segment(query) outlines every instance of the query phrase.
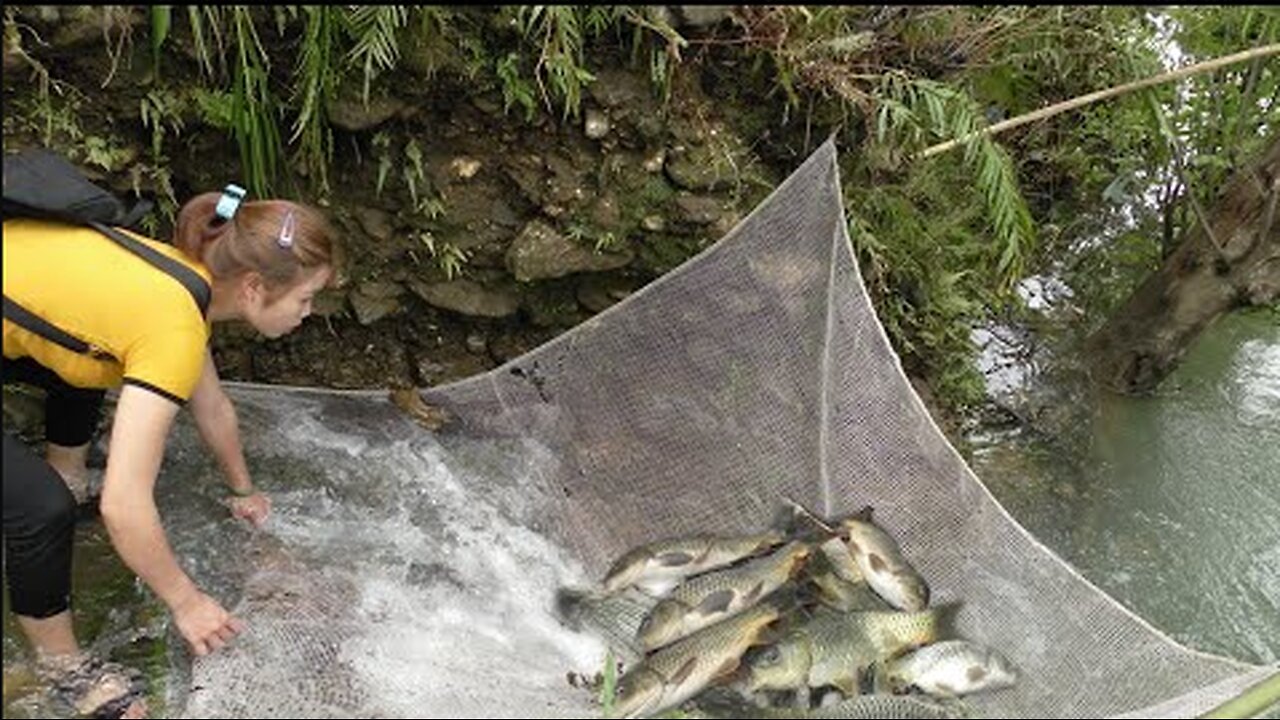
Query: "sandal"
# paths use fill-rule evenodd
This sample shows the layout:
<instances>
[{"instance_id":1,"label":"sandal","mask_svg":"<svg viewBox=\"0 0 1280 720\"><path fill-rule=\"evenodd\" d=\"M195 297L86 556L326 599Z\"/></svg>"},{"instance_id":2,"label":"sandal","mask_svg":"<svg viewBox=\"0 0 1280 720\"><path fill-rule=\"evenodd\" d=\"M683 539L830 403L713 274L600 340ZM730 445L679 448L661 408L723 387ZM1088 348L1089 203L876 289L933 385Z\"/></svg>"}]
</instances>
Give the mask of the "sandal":
<instances>
[{"instance_id":1,"label":"sandal","mask_svg":"<svg viewBox=\"0 0 1280 720\"><path fill-rule=\"evenodd\" d=\"M92 655L82 655L42 663L40 674L51 683L50 692L53 699L74 717L115 719L121 717L132 704L142 699L145 691L145 682L140 672Z\"/></svg>"}]
</instances>

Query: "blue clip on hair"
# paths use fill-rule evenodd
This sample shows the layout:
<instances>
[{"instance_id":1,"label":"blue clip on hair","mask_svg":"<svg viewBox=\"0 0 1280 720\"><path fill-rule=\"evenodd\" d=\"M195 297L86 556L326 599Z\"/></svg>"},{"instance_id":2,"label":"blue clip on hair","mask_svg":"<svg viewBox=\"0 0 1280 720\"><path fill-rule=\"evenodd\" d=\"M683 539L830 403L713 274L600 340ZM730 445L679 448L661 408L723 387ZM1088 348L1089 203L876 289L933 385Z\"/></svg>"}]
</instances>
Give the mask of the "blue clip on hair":
<instances>
[{"instance_id":1,"label":"blue clip on hair","mask_svg":"<svg viewBox=\"0 0 1280 720\"><path fill-rule=\"evenodd\" d=\"M239 206L246 194L246 190L235 184L228 184L224 189L222 194L217 203L215 210L216 217L223 221L230 221L234 216L237 211Z\"/></svg>"}]
</instances>

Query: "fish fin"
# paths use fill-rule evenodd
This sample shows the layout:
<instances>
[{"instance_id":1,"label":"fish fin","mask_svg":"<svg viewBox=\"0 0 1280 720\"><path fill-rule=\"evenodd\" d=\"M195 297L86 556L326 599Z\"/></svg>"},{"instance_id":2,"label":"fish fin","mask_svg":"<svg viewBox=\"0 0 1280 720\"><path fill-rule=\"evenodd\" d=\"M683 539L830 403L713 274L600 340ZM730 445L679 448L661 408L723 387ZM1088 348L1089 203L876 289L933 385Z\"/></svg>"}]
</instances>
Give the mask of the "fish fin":
<instances>
[{"instance_id":1,"label":"fish fin","mask_svg":"<svg viewBox=\"0 0 1280 720\"><path fill-rule=\"evenodd\" d=\"M851 697L859 694L861 671L855 668L850 674L831 678L831 683L847 697Z\"/></svg>"},{"instance_id":2,"label":"fish fin","mask_svg":"<svg viewBox=\"0 0 1280 720\"><path fill-rule=\"evenodd\" d=\"M871 553L868 558L868 563L873 571L879 573L883 572L887 569L888 565L880 555L876 553Z\"/></svg>"},{"instance_id":3,"label":"fish fin","mask_svg":"<svg viewBox=\"0 0 1280 720\"><path fill-rule=\"evenodd\" d=\"M659 564L665 567L675 567L690 564L695 558L694 554L684 551L671 551L660 554L654 558Z\"/></svg>"},{"instance_id":4,"label":"fish fin","mask_svg":"<svg viewBox=\"0 0 1280 720\"><path fill-rule=\"evenodd\" d=\"M750 665L744 662L738 661L733 669L721 676L717 678L718 684L733 685L744 687L750 680Z\"/></svg>"},{"instance_id":5,"label":"fish fin","mask_svg":"<svg viewBox=\"0 0 1280 720\"><path fill-rule=\"evenodd\" d=\"M713 592L709 595L694 608L695 612L707 616L715 614L727 612L737 595L735 591L728 589Z\"/></svg>"},{"instance_id":6,"label":"fish fin","mask_svg":"<svg viewBox=\"0 0 1280 720\"><path fill-rule=\"evenodd\" d=\"M967 678L970 682L977 683L984 679L988 674L986 669L980 665L974 665L969 667L966 674Z\"/></svg>"},{"instance_id":7,"label":"fish fin","mask_svg":"<svg viewBox=\"0 0 1280 720\"><path fill-rule=\"evenodd\" d=\"M625 553L614 562L606 572L603 582L606 591L612 592L621 590L630 585L638 569L637 564L642 562L645 552L640 548L636 548Z\"/></svg>"},{"instance_id":8,"label":"fish fin","mask_svg":"<svg viewBox=\"0 0 1280 720\"><path fill-rule=\"evenodd\" d=\"M768 603L775 609L780 617L790 612L800 609L806 605L805 600L807 596L806 592L799 584L788 584L774 590L756 604Z\"/></svg>"},{"instance_id":9,"label":"fish fin","mask_svg":"<svg viewBox=\"0 0 1280 720\"><path fill-rule=\"evenodd\" d=\"M726 659L721 665L711 676L713 680L726 681L735 676L741 666L740 657L734 656Z\"/></svg>"},{"instance_id":10,"label":"fish fin","mask_svg":"<svg viewBox=\"0 0 1280 720\"><path fill-rule=\"evenodd\" d=\"M691 657L676 671L673 676L667 679L667 685L677 686L684 682L693 672L697 668L699 657Z\"/></svg>"},{"instance_id":11,"label":"fish fin","mask_svg":"<svg viewBox=\"0 0 1280 720\"><path fill-rule=\"evenodd\" d=\"M770 527L783 533L783 540L794 540L817 545L830 538L842 535L842 530L834 523L809 511L806 507L788 498L786 504L779 508Z\"/></svg>"},{"instance_id":12,"label":"fish fin","mask_svg":"<svg viewBox=\"0 0 1280 720\"><path fill-rule=\"evenodd\" d=\"M792 504L782 504L776 512L770 523L769 528L778 532L787 537L796 537L807 529L807 518L801 510Z\"/></svg>"},{"instance_id":13,"label":"fish fin","mask_svg":"<svg viewBox=\"0 0 1280 720\"><path fill-rule=\"evenodd\" d=\"M761 597L764 586L763 580L752 587L743 597L744 605L748 606L752 604Z\"/></svg>"}]
</instances>

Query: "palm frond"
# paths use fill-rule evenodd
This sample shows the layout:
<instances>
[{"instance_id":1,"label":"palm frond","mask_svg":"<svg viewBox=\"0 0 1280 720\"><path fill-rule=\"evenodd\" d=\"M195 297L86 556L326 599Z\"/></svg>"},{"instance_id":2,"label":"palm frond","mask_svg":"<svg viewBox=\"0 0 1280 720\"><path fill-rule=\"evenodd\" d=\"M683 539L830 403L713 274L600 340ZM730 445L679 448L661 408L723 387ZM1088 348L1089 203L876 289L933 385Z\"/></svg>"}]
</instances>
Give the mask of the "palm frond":
<instances>
[{"instance_id":1,"label":"palm frond","mask_svg":"<svg viewBox=\"0 0 1280 720\"><path fill-rule=\"evenodd\" d=\"M325 113L326 102L332 95L338 83L338 65L335 59L341 11L331 6L305 6L303 10L305 21L304 39L295 74L294 94L291 102L299 108L289 142L302 141L299 151L309 175L323 192L329 191L327 168L332 154L332 136Z\"/></svg>"},{"instance_id":2,"label":"palm frond","mask_svg":"<svg viewBox=\"0 0 1280 720\"><path fill-rule=\"evenodd\" d=\"M399 61L399 49L398 30L406 24L408 17L408 6L358 6L347 13L347 32L354 44L348 55L351 63L363 69L364 77L362 97L367 104L371 80L378 72L393 69Z\"/></svg>"}]
</instances>

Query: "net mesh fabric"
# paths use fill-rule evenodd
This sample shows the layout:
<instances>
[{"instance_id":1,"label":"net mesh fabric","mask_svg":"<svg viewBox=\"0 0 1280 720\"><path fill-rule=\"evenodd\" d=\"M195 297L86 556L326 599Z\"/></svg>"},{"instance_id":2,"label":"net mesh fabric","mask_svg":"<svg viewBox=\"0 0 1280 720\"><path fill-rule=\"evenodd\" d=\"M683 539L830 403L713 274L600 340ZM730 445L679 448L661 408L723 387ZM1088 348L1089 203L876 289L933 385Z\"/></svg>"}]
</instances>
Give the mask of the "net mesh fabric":
<instances>
[{"instance_id":1,"label":"net mesh fabric","mask_svg":"<svg viewBox=\"0 0 1280 720\"><path fill-rule=\"evenodd\" d=\"M426 401L447 407L458 419L450 430L433 435L422 430L378 393L236 386L232 389L255 474L277 496L278 532L252 536L199 512L166 512L187 525L170 533L201 581L231 597L251 629L231 649L194 661L173 700L190 717L580 716L596 712L591 693L570 687L556 658L573 656L547 625L555 586L598 580L616 557L640 543L689 532L759 532L787 496L830 517L871 507L933 589L934 603L961 601L957 632L1004 653L1021 672L1014 688L967 698L982 715L1031 717L1188 716L1203 712L1276 671L1183 648L1101 592L1027 533L999 505L942 435L907 381L866 294L847 238L834 145L828 141L729 234L694 259L573 330L487 374L424 392ZM168 462L177 474L215 474L185 425ZM547 610L538 618L501 599L516 592ZM484 627L526 629L519 642L496 640ZM461 597L461 611L444 618L424 615ZM510 560L523 584L516 588L500 566ZM462 657L489 648L482 665Z\"/></svg>"}]
</instances>

